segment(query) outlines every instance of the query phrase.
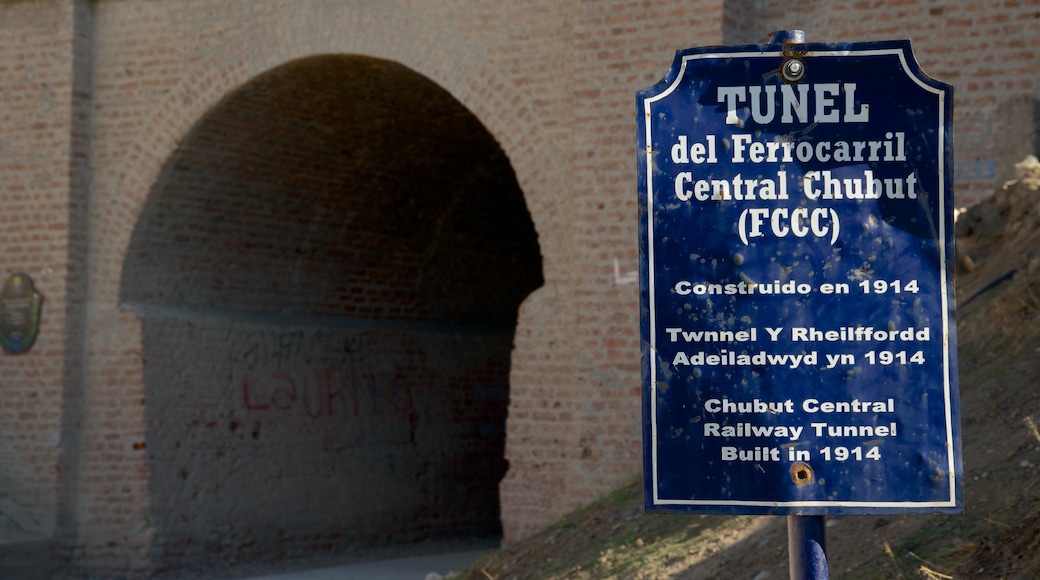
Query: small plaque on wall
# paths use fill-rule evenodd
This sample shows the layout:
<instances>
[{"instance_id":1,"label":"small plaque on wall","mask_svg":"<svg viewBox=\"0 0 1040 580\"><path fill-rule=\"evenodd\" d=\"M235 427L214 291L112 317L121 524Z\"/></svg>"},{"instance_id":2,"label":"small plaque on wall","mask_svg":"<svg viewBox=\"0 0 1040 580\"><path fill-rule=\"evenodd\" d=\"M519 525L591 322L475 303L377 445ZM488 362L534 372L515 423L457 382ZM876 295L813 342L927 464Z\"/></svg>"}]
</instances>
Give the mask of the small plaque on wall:
<instances>
[{"instance_id":1,"label":"small plaque on wall","mask_svg":"<svg viewBox=\"0 0 1040 580\"><path fill-rule=\"evenodd\" d=\"M0 344L4 351L13 354L21 354L27 352L33 344L38 333L43 296L35 290L32 279L26 274L20 273L9 276L0 292Z\"/></svg>"}]
</instances>

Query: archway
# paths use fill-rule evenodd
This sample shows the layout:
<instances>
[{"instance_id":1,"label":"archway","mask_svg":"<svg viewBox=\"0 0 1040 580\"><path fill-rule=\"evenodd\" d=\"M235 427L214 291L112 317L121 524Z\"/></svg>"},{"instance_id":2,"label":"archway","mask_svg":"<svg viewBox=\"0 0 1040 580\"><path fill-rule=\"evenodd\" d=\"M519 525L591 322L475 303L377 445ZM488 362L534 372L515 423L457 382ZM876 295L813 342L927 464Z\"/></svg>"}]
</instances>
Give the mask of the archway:
<instances>
[{"instance_id":1,"label":"archway","mask_svg":"<svg viewBox=\"0 0 1040 580\"><path fill-rule=\"evenodd\" d=\"M328 55L296 60L265 73L230 94L202 118L167 161L134 228L121 283L121 299L141 313L154 552L159 566L348 550L396 542L499 534L497 485L506 468L503 453L510 353L518 305L542 280L538 242L522 195L505 154L474 116L439 86L398 63L365 57Z\"/></svg>"}]
</instances>

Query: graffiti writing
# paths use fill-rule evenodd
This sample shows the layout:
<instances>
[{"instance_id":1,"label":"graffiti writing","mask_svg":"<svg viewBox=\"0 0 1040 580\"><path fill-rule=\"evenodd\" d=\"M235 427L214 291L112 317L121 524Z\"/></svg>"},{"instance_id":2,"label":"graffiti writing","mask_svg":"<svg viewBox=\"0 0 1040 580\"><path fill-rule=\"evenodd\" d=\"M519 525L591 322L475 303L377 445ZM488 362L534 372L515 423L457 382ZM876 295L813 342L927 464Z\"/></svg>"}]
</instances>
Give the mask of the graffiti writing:
<instances>
[{"instance_id":1,"label":"graffiti writing","mask_svg":"<svg viewBox=\"0 0 1040 580\"><path fill-rule=\"evenodd\" d=\"M407 378L404 371L411 369L410 374L415 374L416 366L409 358L414 349L399 350L376 347L387 335L376 332L356 332L321 329L251 332L232 348L231 385L242 406L248 411L292 414L316 419L338 417L344 419L388 414L407 416L414 408L412 381ZM422 371L411 379L422 380Z\"/></svg>"},{"instance_id":2,"label":"graffiti writing","mask_svg":"<svg viewBox=\"0 0 1040 580\"><path fill-rule=\"evenodd\" d=\"M234 351L233 358L236 363L251 371L263 367L289 368L315 365L336 366L356 362L359 357L364 358L365 342L362 337L325 330L299 331L263 332L250 333Z\"/></svg>"},{"instance_id":3,"label":"graffiti writing","mask_svg":"<svg viewBox=\"0 0 1040 580\"><path fill-rule=\"evenodd\" d=\"M289 412L299 408L310 418L333 417L349 418L389 413L398 413L411 411L414 405L410 385L404 376L398 372L376 373L357 373L356 368L341 366L296 371L276 370L264 374L256 373L242 373L240 384L242 405L249 411L278 411Z\"/></svg>"}]
</instances>

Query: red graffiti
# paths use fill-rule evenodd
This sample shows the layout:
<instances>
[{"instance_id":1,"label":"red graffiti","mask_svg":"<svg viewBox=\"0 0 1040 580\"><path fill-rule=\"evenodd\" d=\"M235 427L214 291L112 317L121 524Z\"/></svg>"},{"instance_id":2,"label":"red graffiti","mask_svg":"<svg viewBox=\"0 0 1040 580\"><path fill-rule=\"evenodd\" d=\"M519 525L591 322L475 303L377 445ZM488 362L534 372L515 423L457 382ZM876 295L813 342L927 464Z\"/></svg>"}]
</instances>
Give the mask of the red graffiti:
<instances>
[{"instance_id":1,"label":"red graffiti","mask_svg":"<svg viewBox=\"0 0 1040 580\"><path fill-rule=\"evenodd\" d=\"M262 377L244 372L241 382L242 401L246 409L252 411L274 411L291 412L299 407L308 416L314 419L339 416L346 418L392 412L406 412L414 409L410 383L399 373L382 375L376 374L357 375L344 367L328 367L319 370L288 372L284 371L273 371Z\"/></svg>"}]
</instances>

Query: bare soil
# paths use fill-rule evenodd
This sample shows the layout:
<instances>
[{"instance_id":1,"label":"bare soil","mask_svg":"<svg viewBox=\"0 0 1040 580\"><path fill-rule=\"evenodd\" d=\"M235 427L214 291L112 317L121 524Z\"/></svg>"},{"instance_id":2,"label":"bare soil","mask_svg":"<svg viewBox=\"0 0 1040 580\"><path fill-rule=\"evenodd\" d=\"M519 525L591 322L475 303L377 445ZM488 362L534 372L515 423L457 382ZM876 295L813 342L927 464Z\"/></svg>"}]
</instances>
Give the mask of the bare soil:
<instances>
[{"instance_id":1,"label":"bare soil","mask_svg":"<svg viewBox=\"0 0 1040 580\"><path fill-rule=\"evenodd\" d=\"M965 511L963 515L901 516L851 516L827 519L828 561L832 578L955 578L1040 579L1040 375L1040 165L1034 157L1018 165L1019 177L960 215L956 227L958 259L957 278L959 356ZM649 515L642 512L642 477L635 474L629 483L526 540L507 545L459 575L468 580L549 579L768 578L788 576L786 517Z\"/></svg>"}]
</instances>

